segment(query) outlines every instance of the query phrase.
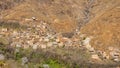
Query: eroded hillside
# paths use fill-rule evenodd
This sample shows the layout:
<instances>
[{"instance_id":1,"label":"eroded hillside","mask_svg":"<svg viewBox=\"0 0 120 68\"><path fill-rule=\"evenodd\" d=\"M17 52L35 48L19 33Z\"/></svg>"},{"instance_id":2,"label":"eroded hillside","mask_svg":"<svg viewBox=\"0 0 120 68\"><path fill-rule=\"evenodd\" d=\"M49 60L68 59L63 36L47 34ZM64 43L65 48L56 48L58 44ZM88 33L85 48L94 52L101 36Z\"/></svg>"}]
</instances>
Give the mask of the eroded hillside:
<instances>
[{"instance_id":1,"label":"eroded hillside","mask_svg":"<svg viewBox=\"0 0 120 68\"><path fill-rule=\"evenodd\" d=\"M99 17L100 14L106 12L106 10L107 10L113 7L119 3L118 0L114 1L116 0L107 1L109 0L77 0L75 1L71 0L67 1L61 0L34 0L34 1L32 0L18 0L18 2L17 5L12 5L11 8L12 9L8 9L4 12L1 14L3 15L3 19L10 20L16 20L20 22L21 23L25 23L26 21L26 19L28 19L32 17L35 17L39 20L43 20L49 23L51 27L52 30L56 32L74 32L76 28L80 28L82 26L86 23L90 21L93 18ZM20 2L19 1L23 3L18 4ZM9 3L8 1L6 4ZM11 1L10 4L11 6ZM16 4L16 2L14 3ZM9 4L8 7L9 8ZM64 29L61 29L62 28Z\"/></svg>"},{"instance_id":2,"label":"eroded hillside","mask_svg":"<svg viewBox=\"0 0 120 68\"><path fill-rule=\"evenodd\" d=\"M42 67L46 68L44 66L45 63L49 65L45 65L46 66L52 68L61 68L63 65L63 68L77 68L81 67L94 68L98 67L100 68L119 67L120 59L120 22L120 1L118 0L1 0L0 3L0 45L6 45L4 46L0 46L0 58L2 55L2 60L5 55L6 61L5 62L0 60L0 66L5 66L13 68L14 67L12 63L10 62L15 62L16 63L15 68L17 67L17 64L21 68L27 67L24 65L30 66L34 66L37 68ZM7 61L6 59L12 59L12 61ZM23 65L19 65L21 64L23 60ZM24 63L24 59L26 60ZM5 63L6 65L3 64Z\"/></svg>"},{"instance_id":3,"label":"eroded hillside","mask_svg":"<svg viewBox=\"0 0 120 68\"><path fill-rule=\"evenodd\" d=\"M94 37L92 42L91 43L96 49L104 51L109 51L109 48L118 48L119 50L120 40L120 22L119 24L120 20L120 4L118 5L117 5L103 13L98 17L94 19L89 23L81 29L81 32L90 36L93 36Z\"/></svg>"}]
</instances>

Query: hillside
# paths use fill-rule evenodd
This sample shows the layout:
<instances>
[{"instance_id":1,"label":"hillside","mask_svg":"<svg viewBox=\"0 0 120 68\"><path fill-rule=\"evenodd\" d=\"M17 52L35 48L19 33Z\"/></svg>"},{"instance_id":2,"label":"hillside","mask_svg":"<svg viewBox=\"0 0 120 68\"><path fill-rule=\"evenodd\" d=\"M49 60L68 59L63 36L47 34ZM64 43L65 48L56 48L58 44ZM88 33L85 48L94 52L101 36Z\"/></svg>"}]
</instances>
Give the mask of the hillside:
<instances>
[{"instance_id":1,"label":"hillside","mask_svg":"<svg viewBox=\"0 0 120 68\"><path fill-rule=\"evenodd\" d=\"M17 66L21 68L26 68L27 65L28 67L29 68L42 68L75 68L97 68L95 67L104 68L114 68L118 67L119 68L120 58L120 22L120 1L118 0L0 0L0 66L7 68L17 68ZM1 56L6 58L3 60L1 60ZM15 67L13 64L11 63L15 63ZM20 63L24 63L21 66Z\"/></svg>"}]
</instances>

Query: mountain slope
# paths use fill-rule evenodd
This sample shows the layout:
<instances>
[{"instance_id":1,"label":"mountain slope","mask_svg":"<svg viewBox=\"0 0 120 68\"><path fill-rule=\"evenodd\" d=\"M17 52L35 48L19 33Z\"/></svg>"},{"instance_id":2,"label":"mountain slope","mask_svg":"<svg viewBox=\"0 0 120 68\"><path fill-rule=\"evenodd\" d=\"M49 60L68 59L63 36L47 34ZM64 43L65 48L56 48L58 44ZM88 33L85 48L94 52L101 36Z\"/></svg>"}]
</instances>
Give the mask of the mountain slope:
<instances>
[{"instance_id":1,"label":"mountain slope","mask_svg":"<svg viewBox=\"0 0 120 68\"><path fill-rule=\"evenodd\" d=\"M81 26L82 26L86 23L87 23L93 19L99 17L101 13L107 12L106 10L110 9L110 7L115 5L117 4L119 0L113 1L115 0L109 0L111 1L107 0L77 0L75 1L71 0L67 1L61 0L33 0L35 1L31 0L19 0L23 2L19 4L18 4L19 2L17 3L18 5L13 6L11 9L8 9L2 13L3 17L3 19L8 20L16 20L20 22L21 23L26 23L26 19L32 19L30 18L35 17L39 20L38 21L44 20L42 21L46 21L49 25L50 24L51 29L55 32L60 32L64 33L69 32L74 32L76 28L81 28Z\"/></svg>"},{"instance_id":2,"label":"mountain slope","mask_svg":"<svg viewBox=\"0 0 120 68\"><path fill-rule=\"evenodd\" d=\"M92 45L93 46L97 49L105 51L106 50L108 50L108 47L112 47L119 48L120 42L120 22L119 24L120 20L120 2L118 2L119 4L110 9L103 13L98 17L94 19L91 21L89 21L91 22L85 25L87 26L84 26L81 30L81 32L90 36L93 36L94 37L91 43Z\"/></svg>"}]
</instances>

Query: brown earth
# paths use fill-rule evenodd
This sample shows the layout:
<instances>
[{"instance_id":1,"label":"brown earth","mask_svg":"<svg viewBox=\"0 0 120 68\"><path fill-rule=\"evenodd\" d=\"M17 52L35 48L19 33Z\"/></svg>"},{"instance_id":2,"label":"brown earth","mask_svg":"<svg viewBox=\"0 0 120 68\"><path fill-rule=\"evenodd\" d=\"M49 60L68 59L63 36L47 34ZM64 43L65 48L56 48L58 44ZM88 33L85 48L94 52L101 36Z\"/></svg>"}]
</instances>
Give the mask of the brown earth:
<instances>
[{"instance_id":1,"label":"brown earth","mask_svg":"<svg viewBox=\"0 0 120 68\"><path fill-rule=\"evenodd\" d=\"M96 49L105 50L109 47L107 46L119 47L120 43L120 4L120 0L66 0L68 1L62 0L18 0L18 2L16 2L13 0L12 1L6 0L1 0L0 3L0 7L2 11L0 13L1 16L0 19L10 21L8 20L16 21L20 21L18 22L25 24L23 23L34 22L32 21L28 21L25 19L32 19L30 18L35 17L37 18L37 22L44 21L48 23L53 32L60 33L68 33L75 32L75 30L81 28L81 33L85 34L88 36L93 36L93 39L91 43Z\"/></svg>"},{"instance_id":2,"label":"brown earth","mask_svg":"<svg viewBox=\"0 0 120 68\"><path fill-rule=\"evenodd\" d=\"M17 20L21 23L25 23L26 22L25 19L28 19L32 17L36 17L39 20L43 20L51 24L52 23L51 27L54 31L59 32L72 32L77 28L78 28L88 22L92 20L92 18L96 18L100 16L102 13L106 12L111 9L120 2L119 1L119 0L88 0L77 0L75 1L71 0L67 1L61 0L20 0L16 1L12 0L11 1L7 0L2 0L1 2L0 0L1 9L5 9L5 11L1 12L2 19L9 20Z\"/></svg>"},{"instance_id":3,"label":"brown earth","mask_svg":"<svg viewBox=\"0 0 120 68\"><path fill-rule=\"evenodd\" d=\"M88 35L89 36L93 36L93 39L91 43L95 48L103 51L108 50L108 47L112 47L119 48L120 42L120 1L115 1L119 4L111 5L112 6L108 9L107 9L101 13L100 12L99 16L96 17L83 27L82 26L81 32Z\"/></svg>"}]
</instances>

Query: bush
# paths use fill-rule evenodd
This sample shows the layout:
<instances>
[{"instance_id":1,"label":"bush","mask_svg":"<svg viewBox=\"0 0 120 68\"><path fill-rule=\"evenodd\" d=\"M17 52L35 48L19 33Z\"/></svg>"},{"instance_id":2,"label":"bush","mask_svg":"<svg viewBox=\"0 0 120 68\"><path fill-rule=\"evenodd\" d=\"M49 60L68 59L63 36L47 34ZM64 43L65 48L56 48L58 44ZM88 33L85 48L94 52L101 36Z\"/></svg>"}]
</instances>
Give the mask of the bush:
<instances>
[{"instance_id":1,"label":"bush","mask_svg":"<svg viewBox=\"0 0 120 68\"><path fill-rule=\"evenodd\" d=\"M0 21L0 27L12 29L10 28L14 29L18 29L16 30L22 29L26 29L28 27L24 25L20 25L19 22L6 22L2 21L1 23Z\"/></svg>"}]
</instances>

